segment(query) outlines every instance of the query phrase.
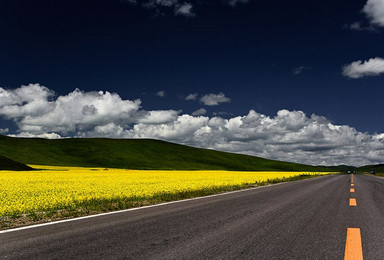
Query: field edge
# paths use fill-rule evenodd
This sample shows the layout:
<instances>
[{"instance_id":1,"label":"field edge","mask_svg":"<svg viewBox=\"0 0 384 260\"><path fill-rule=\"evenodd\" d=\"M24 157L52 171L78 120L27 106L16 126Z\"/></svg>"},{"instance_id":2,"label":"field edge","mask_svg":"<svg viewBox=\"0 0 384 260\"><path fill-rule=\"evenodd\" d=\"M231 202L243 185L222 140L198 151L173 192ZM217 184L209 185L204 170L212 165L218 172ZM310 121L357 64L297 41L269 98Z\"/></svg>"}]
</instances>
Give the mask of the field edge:
<instances>
[{"instance_id":1,"label":"field edge","mask_svg":"<svg viewBox=\"0 0 384 260\"><path fill-rule=\"evenodd\" d=\"M231 185L221 186L191 191L187 191L171 194L169 193L157 194L151 197L133 198L100 199L91 201L77 205L74 207L62 209L57 208L42 212L30 212L25 214L9 216L4 216L0 217L0 231L33 225L46 223L63 220L105 213L159 204L169 202L208 196L211 195L259 187L278 183L296 181L324 176L338 173L317 173L313 174L302 174L287 178L278 178L256 183L247 183L239 185Z\"/></svg>"}]
</instances>

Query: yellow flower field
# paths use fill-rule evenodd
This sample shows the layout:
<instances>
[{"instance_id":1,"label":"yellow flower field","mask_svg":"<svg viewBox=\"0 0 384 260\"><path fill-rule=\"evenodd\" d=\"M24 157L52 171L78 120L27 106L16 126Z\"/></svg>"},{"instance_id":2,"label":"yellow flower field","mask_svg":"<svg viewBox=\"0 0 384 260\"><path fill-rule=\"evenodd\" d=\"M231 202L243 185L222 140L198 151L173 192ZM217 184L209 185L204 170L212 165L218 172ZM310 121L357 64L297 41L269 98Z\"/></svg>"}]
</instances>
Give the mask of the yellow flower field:
<instances>
[{"instance_id":1,"label":"yellow flower field","mask_svg":"<svg viewBox=\"0 0 384 260\"><path fill-rule=\"evenodd\" d=\"M243 172L221 171L157 171L91 168L69 167L37 166L32 167L45 170L37 171L24 171L20 172L10 171L0 171L0 216L8 216L35 212L52 211L60 209L74 209L88 205L91 201L95 204L108 201L134 201L153 200L159 197L158 201L178 199L177 194L198 192L193 196L199 196L198 191L247 184L275 179L289 178L304 173L296 172Z\"/></svg>"}]
</instances>

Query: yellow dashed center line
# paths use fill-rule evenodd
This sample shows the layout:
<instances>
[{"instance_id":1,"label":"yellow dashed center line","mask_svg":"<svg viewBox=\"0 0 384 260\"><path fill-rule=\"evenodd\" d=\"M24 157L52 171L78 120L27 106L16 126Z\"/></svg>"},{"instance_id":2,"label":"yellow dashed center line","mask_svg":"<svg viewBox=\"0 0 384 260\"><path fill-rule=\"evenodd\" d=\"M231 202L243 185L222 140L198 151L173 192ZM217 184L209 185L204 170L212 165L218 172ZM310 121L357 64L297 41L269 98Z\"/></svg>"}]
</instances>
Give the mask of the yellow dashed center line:
<instances>
[{"instance_id":1,"label":"yellow dashed center line","mask_svg":"<svg viewBox=\"0 0 384 260\"><path fill-rule=\"evenodd\" d=\"M360 228L348 228L347 231L347 236L346 240L345 251L344 260L363 260L362 244ZM354 193L355 191L353 177L353 173L351 176L351 184L350 193ZM357 206L356 198L350 198L349 202L349 206Z\"/></svg>"},{"instance_id":2,"label":"yellow dashed center line","mask_svg":"<svg viewBox=\"0 0 384 260\"><path fill-rule=\"evenodd\" d=\"M363 259L362 246L360 228L348 228L347 231L347 236L346 240L345 253L344 260L361 260Z\"/></svg>"}]
</instances>

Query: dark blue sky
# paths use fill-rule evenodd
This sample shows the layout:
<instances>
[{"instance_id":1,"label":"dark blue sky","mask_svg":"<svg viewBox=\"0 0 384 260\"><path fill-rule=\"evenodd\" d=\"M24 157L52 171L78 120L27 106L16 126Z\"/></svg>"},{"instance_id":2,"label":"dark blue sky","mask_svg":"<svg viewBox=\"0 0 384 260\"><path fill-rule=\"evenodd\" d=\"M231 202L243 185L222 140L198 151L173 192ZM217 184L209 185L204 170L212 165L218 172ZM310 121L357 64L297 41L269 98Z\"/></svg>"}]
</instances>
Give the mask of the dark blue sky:
<instances>
[{"instance_id":1,"label":"dark blue sky","mask_svg":"<svg viewBox=\"0 0 384 260\"><path fill-rule=\"evenodd\" d=\"M222 92L233 101L220 108L235 115L248 113L249 108L272 116L280 109L301 110L308 114L314 113L325 116L335 123L352 125L361 131L380 132L384 131L383 111L381 99L384 94L384 76L351 79L341 76L342 66L353 61L384 56L384 37L382 32L348 30L344 27L357 21L367 21L361 11L366 1L327 0L285 1L252 1L232 7L217 1L206 1L194 6L195 17L176 16L164 7L164 14L158 15L153 10L122 3L116 0L70 1L53 1L1 0L0 13L0 85L4 88L16 88L23 84L39 83L53 90L58 94L66 94L76 88L86 91L95 90L106 90L119 93L122 97L130 99L141 98L145 109L181 109L187 113L196 109L198 105L179 101L181 97L193 92L204 94ZM150 94L165 89L168 100L159 99ZM293 69L301 66L305 67L300 75L294 75Z\"/></svg>"},{"instance_id":2,"label":"dark blue sky","mask_svg":"<svg viewBox=\"0 0 384 260\"><path fill-rule=\"evenodd\" d=\"M48 0L0 0L0 87L8 91L32 83L38 83L55 92L56 97L66 95L77 88L84 92L101 90L116 93L124 100L140 99L143 110L179 110L188 114L203 107L202 102L184 100L188 94L195 93L199 95L223 93L231 101L217 106L204 106L207 112L205 116L211 117L218 112L225 118L248 114L251 109L273 118L280 109L303 111L309 118L312 113L325 117L335 125L346 125L371 134L384 132L384 127L382 98L384 94L384 77L382 73L355 78L342 75L343 67L354 62L384 57L384 30L382 24L374 23L363 10L368 0L295 0L291 1L281 0L247 0L195 1L157 0L149 8L150 0L135 1L101 0L52 1ZM9 133L17 132L19 119L3 116L0 120L0 128L10 128ZM181 4L190 5L183 13L176 13ZM167 94L162 98L155 94L162 90Z\"/></svg>"}]
</instances>

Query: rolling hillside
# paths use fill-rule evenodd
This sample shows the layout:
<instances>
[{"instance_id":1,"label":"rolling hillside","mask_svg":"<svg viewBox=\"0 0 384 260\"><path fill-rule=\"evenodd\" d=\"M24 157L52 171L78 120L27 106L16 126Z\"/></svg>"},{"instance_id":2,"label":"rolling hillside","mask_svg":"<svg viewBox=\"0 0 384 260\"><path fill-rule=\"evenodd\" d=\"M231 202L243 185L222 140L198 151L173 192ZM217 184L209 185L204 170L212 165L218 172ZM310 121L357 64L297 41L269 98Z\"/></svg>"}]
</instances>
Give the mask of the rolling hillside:
<instances>
[{"instance_id":1,"label":"rolling hillside","mask_svg":"<svg viewBox=\"0 0 384 260\"><path fill-rule=\"evenodd\" d=\"M20 163L5 157L0 155L0 170L12 170L19 171L32 170L32 168L22 163Z\"/></svg>"},{"instance_id":2,"label":"rolling hillside","mask_svg":"<svg viewBox=\"0 0 384 260\"><path fill-rule=\"evenodd\" d=\"M361 167L358 168L358 171L362 173L368 173L372 171L376 172L374 173L379 173L384 174L384 164L378 164L376 165L368 165Z\"/></svg>"},{"instance_id":3,"label":"rolling hillside","mask_svg":"<svg viewBox=\"0 0 384 260\"><path fill-rule=\"evenodd\" d=\"M17 138L0 136L0 155L5 155L10 158L17 161L28 164L67 166L102 167L134 169L153 169L176 170L213 170L278 171L329 171L330 169L299 164L264 159L256 157L215 151L213 150L201 149L157 140L141 139L102 139L98 138L90 139L85 138L52 140L33 138Z\"/></svg>"},{"instance_id":4,"label":"rolling hillside","mask_svg":"<svg viewBox=\"0 0 384 260\"><path fill-rule=\"evenodd\" d=\"M339 165L337 166L328 166L328 168L332 169L332 170L345 173L349 171L356 171L357 169L357 167L345 165Z\"/></svg>"}]
</instances>

